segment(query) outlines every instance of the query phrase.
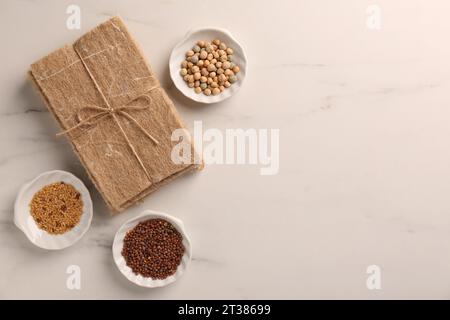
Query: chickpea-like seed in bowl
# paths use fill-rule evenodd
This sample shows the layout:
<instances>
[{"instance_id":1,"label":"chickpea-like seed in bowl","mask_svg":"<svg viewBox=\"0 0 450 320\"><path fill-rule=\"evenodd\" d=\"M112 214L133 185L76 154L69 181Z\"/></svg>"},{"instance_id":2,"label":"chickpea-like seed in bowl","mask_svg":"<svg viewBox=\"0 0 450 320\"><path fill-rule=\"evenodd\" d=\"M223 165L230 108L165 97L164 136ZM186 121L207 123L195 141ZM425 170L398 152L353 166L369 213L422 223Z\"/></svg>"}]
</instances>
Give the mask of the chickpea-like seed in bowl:
<instances>
[{"instance_id":1,"label":"chickpea-like seed in bowl","mask_svg":"<svg viewBox=\"0 0 450 320\"><path fill-rule=\"evenodd\" d=\"M235 52L227 44L219 39L215 39L211 41L200 40L189 50L185 54L186 58L181 64L180 74L189 87L194 89L194 93L203 94L207 96L219 94L228 88L237 81L237 75L240 71L240 68L232 62L232 54Z\"/></svg>"}]
</instances>

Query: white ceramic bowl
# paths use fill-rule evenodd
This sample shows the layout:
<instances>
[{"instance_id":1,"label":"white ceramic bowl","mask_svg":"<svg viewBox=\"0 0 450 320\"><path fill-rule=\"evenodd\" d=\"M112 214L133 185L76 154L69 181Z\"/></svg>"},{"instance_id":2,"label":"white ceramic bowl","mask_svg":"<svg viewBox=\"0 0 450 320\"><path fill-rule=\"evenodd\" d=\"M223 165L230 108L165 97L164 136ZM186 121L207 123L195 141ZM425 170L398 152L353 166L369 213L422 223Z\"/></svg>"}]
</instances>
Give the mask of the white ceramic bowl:
<instances>
[{"instance_id":1,"label":"white ceramic bowl","mask_svg":"<svg viewBox=\"0 0 450 320\"><path fill-rule=\"evenodd\" d=\"M42 173L32 181L27 183L22 186L15 201L14 212L14 223L27 237L35 245L44 249L53 250L63 249L72 245L80 239L86 232L89 228L91 223L93 212L92 201L89 192L81 180L72 174L68 172L57 170ZM53 235L39 228L31 214L29 205L35 193L45 186L57 182L62 182L70 184L80 192L83 202L83 213L79 223L69 231L60 235Z\"/></svg>"},{"instance_id":2,"label":"white ceramic bowl","mask_svg":"<svg viewBox=\"0 0 450 320\"><path fill-rule=\"evenodd\" d=\"M129 220L123 224L117 232L115 236L112 249L115 263L122 274L130 281L140 286L145 287L152 288L165 286L175 281L183 274L191 260L192 252L190 241L185 231L183 221L164 213L148 210L146 210L138 216ZM126 265L126 261L122 255L123 243L124 238L127 232L135 227L140 222L152 219L157 219L158 217L169 222L179 231L183 238L182 242L185 248L185 252L175 274L161 280L157 279L147 278L133 273L132 269Z\"/></svg>"},{"instance_id":3,"label":"white ceramic bowl","mask_svg":"<svg viewBox=\"0 0 450 320\"><path fill-rule=\"evenodd\" d=\"M186 36L173 48L170 58L169 65L171 78L177 88L187 97L197 102L204 103L214 103L222 101L230 97L238 91L242 85L246 75L247 69L247 59L244 50L237 40L232 36L230 32L224 29L216 28L206 28L188 32ZM233 57L233 62L240 67L240 71L237 75L238 80L225 90L216 96L211 95L207 96L202 93L196 94L193 89L189 87L180 74L181 64L185 57L185 53L193 47L199 40L211 41L215 39L218 39L225 42L230 47L234 50Z\"/></svg>"}]
</instances>

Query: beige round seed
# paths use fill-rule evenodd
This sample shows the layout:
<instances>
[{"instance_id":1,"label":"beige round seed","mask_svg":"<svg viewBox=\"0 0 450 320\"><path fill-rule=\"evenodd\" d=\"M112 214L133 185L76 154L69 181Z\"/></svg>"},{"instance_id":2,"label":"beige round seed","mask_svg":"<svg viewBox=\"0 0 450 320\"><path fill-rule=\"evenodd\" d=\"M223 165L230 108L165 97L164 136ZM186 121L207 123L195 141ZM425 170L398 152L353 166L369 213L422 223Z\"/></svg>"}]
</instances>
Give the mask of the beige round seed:
<instances>
[{"instance_id":1,"label":"beige round seed","mask_svg":"<svg viewBox=\"0 0 450 320\"><path fill-rule=\"evenodd\" d=\"M200 59L204 59L203 60L207 58L208 54L206 51L201 51L200 54Z\"/></svg>"},{"instance_id":2,"label":"beige round seed","mask_svg":"<svg viewBox=\"0 0 450 320\"><path fill-rule=\"evenodd\" d=\"M227 49L227 45L223 42L221 44L220 42L219 48L222 50L226 50Z\"/></svg>"},{"instance_id":3,"label":"beige round seed","mask_svg":"<svg viewBox=\"0 0 450 320\"><path fill-rule=\"evenodd\" d=\"M219 88L222 93L225 89L225 87L224 86L220 86Z\"/></svg>"},{"instance_id":4,"label":"beige round seed","mask_svg":"<svg viewBox=\"0 0 450 320\"><path fill-rule=\"evenodd\" d=\"M220 55L216 50L214 53L213 51L213 56L215 59L219 59Z\"/></svg>"},{"instance_id":5,"label":"beige round seed","mask_svg":"<svg viewBox=\"0 0 450 320\"><path fill-rule=\"evenodd\" d=\"M187 63L189 63L185 60L181 63L181 67L183 68L187 68Z\"/></svg>"},{"instance_id":6,"label":"beige round seed","mask_svg":"<svg viewBox=\"0 0 450 320\"><path fill-rule=\"evenodd\" d=\"M222 66L222 62L219 61L215 64L217 68L221 68Z\"/></svg>"},{"instance_id":7,"label":"beige round seed","mask_svg":"<svg viewBox=\"0 0 450 320\"><path fill-rule=\"evenodd\" d=\"M207 68L208 71L211 72L215 72L217 69L214 65L210 64Z\"/></svg>"},{"instance_id":8,"label":"beige round seed","mask_svg":"<svg viewBox=\"0 0 450 320\"><path fill-rule=\"evenodd\" d=\"M217 95L221 92L219 88L218 89L217 87L213 89L212 92L213 95Z\"/></svg>"},{"instance_id":9,"label":"beige round seed","mask_svg":"<svg viewBox=\"0 0 450 320\"><path fill-rule=\"evenodd\" d=\"M234 75L229 77L229 82L232 83L236 82L237 81L237 77Z\"/></svg>"},{"instance_id":10,"label":"beige round seed","mask_svg":"<svg viewBox=\"0 0 450 320\"><path fill-rule=\"evenodd\" d=\"M201 73L203 76L208 76L209 74L209 70L208 72L207 68L202 68Z\"/></svg>"},{"instance_id":11,"label":"beige round seed","mask_svg":"<svg viewBox=\"0 0 450 320\"><path fill-rule=\"evenodd\" d=\"M210 72L209 76L213 78L216 77L216 72Z\"/></svg>"},{"instance_id":12,"label":"beige round seed","mask_svg":"<svg viewBox=\"0 0 450 320\"><path fill-rule=\"evenodd\" d=\"M227 54L231 54L230 55L234 53L233 49L231 48L227 48L226 50Z\"/></svg>"},{"instance_id":13,"label":"beige round seed","mask_svg":"<svg viewBox=\"0 0 450 320\"><path fill-rule=\"evenodd\" d=\"M194 82L194 87L199 87L200 85L200 81L198 80Z\"/></svg>"},{"instance_id":14,"label":"beige round seed","mask_svg":"<svg viewBox=\"0 0 450 320\"><path fill-rule=\"evenodd\" d=\"M240 70L241 69L237 66L236 66L232 69L235 74L239 72Z\"/></svg>"},{"instance_id":15,"label":"beige round seed","mask_svg":"<svg viewBox=\"0 0 450 320\"><path fill-rule=\"evenodd\" d=\"M183 76L187 75L188 72L186 68L184 68L180 70L180 74Z\"/></svg>"},{"instance_id":16,"label":"beige round seed","mask_svg":"<svg viewBox=\"0 0 450 320\"><path fill-rule=\"evenodd\" d=\"M189 57L193 56L194 55L194 51L192 50L190 50L186 52L186 56Z\"/></svg>"},{"instance_id":17,"label":"beige round seed","mask_svg":"<svg viewBox=\"0 0 450 320\"><path fill-rule=\"evenodd\" d=\"M189 82L188 85L191 89L192 88L194 87L194 83L193 82Z\"/></svg>"},{"instance_id":18,"label":"beige round seed","mask_svg":"<svg viewBox=\"0 0 450 320\"><path fill-rule=\"evenodd\" d=\"M214 39L213 42L213 44L217 46L221 44L221 41L218 39Z\"/></svg>"},{"instance_id":19,"label":"beige round seed","mask_svg":"<svg viewBox=\"0 0 450 320\"><path fill-rule=\"evenodd\" d=\"M227 81L224 83L224 87L227 88L229 88L231 85L231 83Z\"/></svg>"},{"instance_id":20,"label":"beige round seed","mask_svg":"<svg viewBox=\"0 0 450 320\"><path fill-rule=\"evenodd\" d=\"M210 88L217 88L218 86L217 82L215 82L213 81L210 86L212 87Z\"/></svg>"},{"instance_id":21,"label":"beige round seed","mask_svg":"<svg viewBox=\"0 0 450 320\"><path fill-rule=\"evenodd\" d=\"M220 75L224 73L224 70L221 68L220 67L217 71L217 74Z\"/></svg>"},{"instance_id":22,"label":"beige round seed","mask_svg":"<svg viewBox=\"0 0 450 320\"><path fill-rule=\"evenodd\" d=\"M226 69L225 72L226 77L227 76L231 76L235 74L234 73L231 69Z\"/></svg>"},{"instance_id":23,"label":"beige round seed","mask_svg":"<svg viewBox=\"0 0 450 320\"><path fill-rule=\"evenodd\" d=\"M221 74L218 76L219 82L225 82L227 79L227 77L223 74Z\"/></svg>"},{"instance_id":24,"label":"beige round seed","mask_svg":"<svg viewBox=\"0 0 450 320\"><path fill-rule=\"evenodd\" d=\"M196 86L194 90L195 92L195 93L199 94L200 92L201 94L202 90L199 86L197 88Z\"/></svg>"},{"instance_id":25,"label":"beige round seed","mask_svg":"<svg viewBox=\"0 0 450 320\"><path fill-rule=\"evenodd\" d=\"M186 75L183 77L184 81L188 82L189 80L189 75Z\"/></svg>"},{"instance_id":26,"label":"beige round seed","mask_svg":"<svg viewBox=\"0 0 450 320\"><path fill-rule=\"evenodd\" d=\"M222 68L226 70L226 69L230 69L231 65L231 63L227 61L226 61L222 63Z\"/></svg>"},{"instance_id":27,"label":"beige round seed","mask_svg":"<svg viewBox=\"0 0 450 320\"><path fill-rule=\"evenodd\" d=\"M211 90L208 88L203 91L205 95L210 96L211 94Z\"/></svg>"},{"instance_id":28,"label":"beige round seed","mask_svg":"<svg viewBox=\"0 0 450 320\"><path fill-rule=\"evenodd\" d=\"M196 72L195 74L194 72L194 78L195 80L199 80L201 77L201 73L200 72Z\"/></svg>"},{"instance_id":29,"label":"beige round seed","mask_svg":"<svg viewBox=\"0 0 450 320\"><path fill-rule=\"evenodd\" d=\"M200 71L200 68L197 66L192 66L191 69L192 73L196 73Z\"/></svg>"},{"instance_id":30,"label":"beige round seed","mask_svg":"<svg viewBox=\"0 0 450 320\"><path fill-rule=\"evenodd\" d=\"M204 65L204 61L203 60L199 60L197 64L197 66L202 67Z\"/></svg>"},{"instance_id":31,"label":"beige round seed","mask_svg":"<svg viewBox=\"0 0 450 320\"><path fill-rule=\"evenodd\" d=\"M194 56L190 57L190 61L194 64L197 64L199 60L198 54L197 52Z\"/></svg>"},{"instance_id":32,"label":"beige round seed","mask_svg":"<svg viewBox=\"0 0 450 320\"><path fill-rule=\"evenodd\" d=\"M215 58L211 60L211 64L214 64L214 66L217 62L217 60Z\"/></svg>"},{"instance_id":33,"label":"beige round seed","mask_svg":"<svg viewBox=\"0 0 450 320\"><path fill-rule=\"evenodd\" d=\"M205 46L205 41L204 41L201 40L197 42L197 45L202 48L206 47Z\"/></svg>"},{"instance_id":34,"label":"beige round seed","mask_svg":"<svg viewBox=\"0 0 450 320\"><path fill-rule=\"evenodd\" d=\"M214 57L212 53L209 53L207 57L208 60L212 60Z\"/></svg>"},{"instance_id":35,"label":"beige round seed","mask_svg":"<svg viewBox=\"0 0 450 320\"><path fill-rule=\"evenodd\" d=\"M191 68L194 64L192 62L188 62L187 65L188 68Z\"/></svg>"},{"instance_id":36,"label":"beige round seed","mask_svg":"<svg viewBox=\"0 0 450 320\"><path fill-rule=\"evenodd\" d=\"M200 82L203 83L207 82L207 78L204 76L203 75L200 79Z\"/></svg>"},{"instance_id":37,"label":"beige round seed","mask_svg":"<svg viewBox=\"0 0 450 320\"><path fill-rule=\"evenodd\" d=\"M207 83L210 84L213 82L213 79L210 77L207 78Z\"/></svg>"}]
</instances>

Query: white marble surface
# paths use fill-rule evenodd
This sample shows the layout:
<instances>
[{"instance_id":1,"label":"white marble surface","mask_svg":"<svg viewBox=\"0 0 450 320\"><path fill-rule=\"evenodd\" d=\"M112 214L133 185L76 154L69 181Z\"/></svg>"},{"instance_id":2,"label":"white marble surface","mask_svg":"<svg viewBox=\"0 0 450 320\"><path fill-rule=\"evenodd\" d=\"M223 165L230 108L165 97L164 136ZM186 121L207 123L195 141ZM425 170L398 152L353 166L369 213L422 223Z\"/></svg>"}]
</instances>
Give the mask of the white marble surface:
<instances>
[{"instance_id":1,"label":"white marble surface","mask_svg":"<svg viewBox=\"0 0 450 320\"><path fill-rule=\"evenodd\" d=\"M206 1L50 1L0 0L0 36L2 40L0 85L0 298L115 298L119 299L222 298L450 298L450 97L450 47L448 43L450 2L443 0L377 0L224 1L213 7ZM192 127L194 120L203 120L206 128L280 128L280 174L273 176L260 176L256 166L208 166L202 173L182 178L147 198L144 203L117 216L111 217L64 139L56 139L57 126L25 78L29 64L53 50L72 41L89 29L114 14L120 14L142 46L149 60L188 126ZM63 169L75 173L87 183L93 196L95 212L92 227L80 242L65 251L47 252L34 247L12 223L14 199L20 186L40 173L52 169ZM192 239L194 259L184 278L166 288L151 290L135 287L120 274L113 263L111 248L114 234L120 225L144 209L164 211L182 219ZM249 58L249 72L242 90L234 97L219 105L203 106L188 102L176 90L168 78L168 58L170 50L189 29L203 26L215 26L228 28L243 45ZM65 28L66 8L72 2L82 8L82 29L73 31ZM382 271L382 289L373 291L366 289L366 266L378 264ZM381 31L366 28L366 8L375 2L382 10ZM80 265L82 273L81 291L66 288L66 267Z\"/></svg>"}]
</instances>

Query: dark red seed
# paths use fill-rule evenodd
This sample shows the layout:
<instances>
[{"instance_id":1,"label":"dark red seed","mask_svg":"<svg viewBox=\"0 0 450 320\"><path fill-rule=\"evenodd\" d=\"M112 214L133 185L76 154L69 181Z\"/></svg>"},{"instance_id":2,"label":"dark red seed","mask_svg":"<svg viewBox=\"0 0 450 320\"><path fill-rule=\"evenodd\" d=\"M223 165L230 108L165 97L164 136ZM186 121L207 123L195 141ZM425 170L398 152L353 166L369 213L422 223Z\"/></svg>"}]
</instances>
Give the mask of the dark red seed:
<instances>
[{"instance_id":1,"label":"dark red seed","mask_svg":"<svg viewBox=\"0 0 450 320\"><path fill-rule=\"evenodd\" d=\"M140 223L126 234L122 251L122 254L127 264L135 274L140 274L145 277L149 277L153 279L164 279L176 272L185 251L182 241L183 240L181 235L172 224L162 219L151 219Z\"/></svg>"}]
</instances>

